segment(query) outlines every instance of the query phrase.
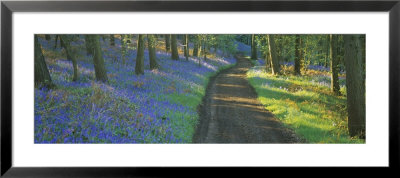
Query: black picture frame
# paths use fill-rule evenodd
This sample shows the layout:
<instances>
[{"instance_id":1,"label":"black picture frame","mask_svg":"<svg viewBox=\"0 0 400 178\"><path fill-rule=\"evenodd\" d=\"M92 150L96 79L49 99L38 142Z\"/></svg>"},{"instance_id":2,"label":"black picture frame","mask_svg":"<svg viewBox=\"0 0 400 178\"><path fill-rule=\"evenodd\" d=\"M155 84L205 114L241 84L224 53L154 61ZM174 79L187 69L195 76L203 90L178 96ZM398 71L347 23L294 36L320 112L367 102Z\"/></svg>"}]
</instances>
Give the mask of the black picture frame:
<instances>
[{"instance_id":1,"label":"black picture frame","mask_svg":"<svg viewBox=\"0 0 400 178\"><path fill-rule=\"evenodd\" d=\"M400 75L400 51L399 47L400 39L400 1L316 1L311 1L2 1L1 4L1 175L7 177L110 177L151 176L177 175L181 171L176 168L163 168L159 167L155 168L108 167L62 168L18 168L12 166L12 69L12 22L13 12L121 12L132 11L161 12L174 11L187 12L200 11L204 12L213 11L228 11L233 12L240 11L255 12L272 11L277 12L281 11L298 12L335 12L339 11L346 12L389 12L389 106L389 168L393 170L399 167L399 112L400 91L399 87ZM206 175L210 172L199 170L196 168L183 168L192 171L195 175L204 174ZM237 171L242 169L233 169Z\"/></svg>"}]
</instances>

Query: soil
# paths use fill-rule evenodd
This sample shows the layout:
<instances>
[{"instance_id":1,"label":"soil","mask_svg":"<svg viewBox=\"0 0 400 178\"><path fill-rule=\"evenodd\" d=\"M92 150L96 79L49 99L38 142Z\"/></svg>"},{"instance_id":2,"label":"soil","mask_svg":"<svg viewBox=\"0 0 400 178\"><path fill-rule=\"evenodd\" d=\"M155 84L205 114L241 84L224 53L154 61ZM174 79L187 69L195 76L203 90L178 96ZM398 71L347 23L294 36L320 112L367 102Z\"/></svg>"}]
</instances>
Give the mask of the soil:
<instances>
[{"instance_id":1,"label":"soil","mask_svg":"<svg viewBox=\"0 0 400 178\"><path fill-rule=\"evenodd\" d=\"M233 67L222 71L215 76L211 78L206 90L206 94L201 105L198 108L200 117L200 121L193 138L193 143L297 143L301 141L292 130L285 126L269 111L258 101L257 94L254 89L249 83L246 78L246 72L252 67L252 63L247 59L237 56L237 64Z\"/></svg>"}]
</instances>

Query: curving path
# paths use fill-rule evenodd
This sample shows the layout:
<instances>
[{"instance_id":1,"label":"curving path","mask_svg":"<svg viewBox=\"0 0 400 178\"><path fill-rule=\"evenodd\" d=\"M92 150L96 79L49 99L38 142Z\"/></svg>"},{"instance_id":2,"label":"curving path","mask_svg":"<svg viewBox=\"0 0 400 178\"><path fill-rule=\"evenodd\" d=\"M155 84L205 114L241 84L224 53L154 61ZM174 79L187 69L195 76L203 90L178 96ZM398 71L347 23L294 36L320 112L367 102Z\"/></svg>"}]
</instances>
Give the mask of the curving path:
<instances>
[{"instance_id":1,"label":"curving path","mask_svg":"<svg viewBox=\"0 0 400 178\"><path fill-rule=\"evenodd\" d=\"M237 57L237 64L233 67L222 71L210 80L203 102L199 107L200 121L193 139L193 143L293 143L300 142L300 139L289 129L283 126L279 120L275 118L273 114L265 109L265 108L257 99L257 95L254 89L249 83L246 78L246 72L253 66L249 60L242 57Z\"/></svg>"}]
</instances>

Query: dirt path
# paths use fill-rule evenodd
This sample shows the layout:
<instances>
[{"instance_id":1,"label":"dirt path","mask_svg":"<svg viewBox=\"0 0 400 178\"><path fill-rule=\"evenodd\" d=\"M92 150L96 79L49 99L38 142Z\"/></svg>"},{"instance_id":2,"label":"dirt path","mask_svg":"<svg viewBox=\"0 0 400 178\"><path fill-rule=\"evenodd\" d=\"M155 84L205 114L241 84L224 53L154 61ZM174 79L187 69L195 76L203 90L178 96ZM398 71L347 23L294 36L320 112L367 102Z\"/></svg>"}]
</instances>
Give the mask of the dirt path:
<instances>
[{"instance_id":1,"label":"dirt path","mask_svg":"<svg viewBox=\"0 0 400 178\"><path fill-rule=\"evenodd\" d=\"M222 71L216 76L211 79L207 89L205 98L199 108L200 116L200 122L193 138L193 143L294 143L300 141L291 130L284 127L279 120L277 120L273 114L265 109L263 105L257 100L257 95L254 89L249 83L246 78L246 73L252 65L250 61L238 56L236 65L229 69Z\"/></svg>"}]
</instances>

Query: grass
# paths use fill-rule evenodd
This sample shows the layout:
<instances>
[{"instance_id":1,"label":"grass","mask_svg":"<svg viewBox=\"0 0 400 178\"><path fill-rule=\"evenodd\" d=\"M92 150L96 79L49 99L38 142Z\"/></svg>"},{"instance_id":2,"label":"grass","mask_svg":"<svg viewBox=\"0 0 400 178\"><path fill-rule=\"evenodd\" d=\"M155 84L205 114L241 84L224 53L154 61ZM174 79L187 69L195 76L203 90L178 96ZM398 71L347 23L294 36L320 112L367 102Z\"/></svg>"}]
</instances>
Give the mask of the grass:
<instances>
[{"instance_id":1,"label":"grass","mask_svg":"<svg viewBox=\"0 0 400 178\"><path fill-rule=\"evenodd\" d=\"M264 66L259 63L247 72L247 76L250 83L255 89L258 94L258 98L267 110L271 111L280 120L291 128L301 137L310 143L365 143L364 140L350 137L348 133L347 124L346 96L335 96L330 92L330 88L323 83L315 82L319 75L301 76L287 75L279 76L275 76L266 71ZM345 91L344 87L341 91Z\"/></svg>"},{"instance_id":2,"label":"grass","mask_svg":"<svg viewBox=\"0 0 400 178\"><path fill-rule=\"evenodd\" d=\"M213 73L209 73L204 76L203 79L203 83L202 87L198 87L193 90L193 91L187 93L192 93L191 95L187 95L183 96L180 94L173 93L166 96L166 99L172 102L173 103L180 105L185 105L186 107L193 108L197 108L200 103L201 103L206 91L205 90L209 82L210 78L214 76L220 71L231 67L235 65L236 64L230 64L223 66L219 67L217 71ZM169 117L172 118L183 118L181 119L176 121L175 125L177 129L183 131L181 134L182 135L190 142L192 141L191 139L195 132L195 126L198 124L199 120L198 114L194 117L191 115L185 113L179 112L172 112L174 113L170 113ZM183 128L178 128L181 127Z\"/></svg>"}]
</instances>

